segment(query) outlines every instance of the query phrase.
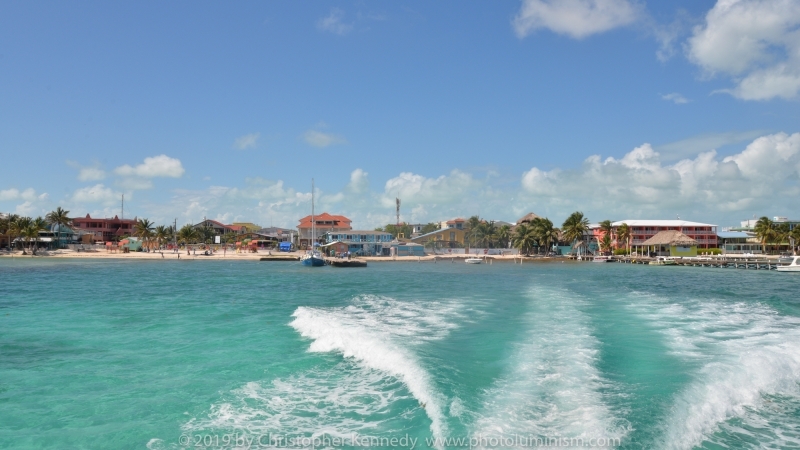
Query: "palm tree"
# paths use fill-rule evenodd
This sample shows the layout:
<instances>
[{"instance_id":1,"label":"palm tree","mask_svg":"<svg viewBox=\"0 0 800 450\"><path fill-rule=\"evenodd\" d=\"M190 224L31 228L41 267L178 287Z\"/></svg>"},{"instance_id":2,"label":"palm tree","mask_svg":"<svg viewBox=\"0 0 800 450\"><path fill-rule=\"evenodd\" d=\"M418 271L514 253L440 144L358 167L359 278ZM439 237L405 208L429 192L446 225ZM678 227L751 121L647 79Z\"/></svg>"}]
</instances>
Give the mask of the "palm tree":
<instances>
[{"instance_id":1,"label":"palm tree","mask_svg":"<svg viewBox=\"0 0 800 450\"><path fill-rule=\"evenodd\" d=\"M792 251L794 255L797 255L797 248L800 243L800 226L795 224L795 227L789 232L788 236L790 240L790 244L792 247Z\"/></svg>"},{"instance_id":2,"label":"palm tree","mask_svg":"<svg viewBox=\"0 0 800 450\"><path fill-rule=\"evenodd\" d=\"M788 223L781 223L774 226L775 232L773 238L773 243L777 245L781 245L785 242L789 241L790 239L789 235L790 231Z\"/></svg>"},{"instance_id":3,"label":"palm tree","mask_svg":"<svg viewBox=\"0 0 800 450\"><path fill-rule=\"evenodd\" d=\"M554 227L552 222L547 218L537 218L531 223L534 225L535 233L540 243L544 246L546 250L545 254L550 251L551 245L553 243L558 242L560 235L560 230Z\"/></svg>"},{"instance_id":4,"label":"palm tree","mask_svg":"<svg viewBox=\"0 0 800 450\"><path fill-rule=\"evenodd\" d=\"M577 211L571 214L564 222L562 225L563 239L573 245L584 236L589 229L589 222L588 218L584 217L583 212Z\"/></svg>"},{"instance_id":5,"label":"palm tree","mask_svg":"<svg viewBox=\"0 0 800 450\"><path fill-rule=\"evenodd\" d=\"M28 248L31 253L35 254L34 242L38 241L39 232L46 229L47 222L43 218L39 217L33 220L26 216L25 218L20 220L20 227L21 234L25 239L28 244Z\"/></svg>"},{"instance_id":6,"label":"palm tree","mask_svg":"<svg viewBox=\"0 0 800 450\"><path fill-rule=\"evenodd\" d=\"M50 225L54 226L58 225L58 243L57 248L61 248L61 244L62 242L61 237L63 228L71 224L71 220L68 215L70 211L62 209L60 206L46 215L45 218Z\"/></svg>"},{"instance_id":7,"label":"palm tree","mask_svg":"<svg viewBox=\"0 0 800 450\"><path fill-rule=\"evenodd\" d=\"M774 237L775 233L775 227L773 222L766 216L761 216L763 217L759 218L754 227L754 231L756 235L762 244L762 252L766 254L766 244L771 241Z\"/></svg>"},{"instance_id":8,"label":"palm tree","mask_svg":"<svg viewBox=\"0 0 800 450\"><path fill-rule=\"evenodd\" d=\"M512 240L512 245L526 255L529 255L531 250L537 243L537 239L534 228L531 225L521 224L516 226Z\"/></svg>"},{"instance_id":9,"label":"palm tree","mask_svg":"<svg viewBox=\"0 0 800 450\"><path fill-rule=\"evenodd\" d=\"M179 241L185 243L183 244L188 244L193 242L197 239L198 235L197 230L191 225L187 224L182 227L178 232L177 236Z\"/></svg>"},{"instance_id":10,"label":"palm tree","mask_svg":"<svg viewBox=\"0 0 800 450\"><path fill-rule=\"evenodd\" d=\"M16 237L21 236L24 225L22 221L24 219L30 220L30 218L23 218L15 214L11 214L8 218L8 226L7 233L9 237L9 247L11 250L12 242Z\"/></svg>"},{"instance_id":11,"label":"palm tree","mask_svg":"<svg viewBox=\"0 0 800 450\"><path fill-rule=\"evenodd\" d=\"M511 227L508 225L503 225L499 227L496 234L498 245L503 248L507 248L510 240L512 236L511 231Z\"/></svg>"},{"instance_id":12,"label":"palm tree","mask_svg":"<svg viewBox=\"0 0 800 450\"><path fill-rule=\"evenodd\" d=\"M465 224L466 230L465 237L470 246L474 246L476 237L478 232L477 230L482 221L477 215L473 215L467 220Z\"/></svg>"},{"instance_id":13,"label":"palm tree","mask_svg":"<svg viewBox=\"0 0 800 450\"><path fill-rule=\"evenodd\" d=\"M153 238L156 242L156 245L159 247L169 240L170 234L170 229L172 228L162 225L158 225L160 226L155 227L153 234Z\"/></svg>"},{"instance_id":14,"label":"palm tree","mask_svg":"<svg viewBox=\"0 0 800 450\"><path fill-rule=\"evenodd\" d=\"M493 222L482 222L475 228L473 238L476 244L485 248L491 247L495 241L496 237L496 229Z\"/></svg>"},{"instance_id":15,"label":"palm tree","mask_svg":"<svg viewBox=\"0 0 800 450\"><path fill-rule=\"evenodd\" d=\"M599 243L602 251L604 249L609 250L611 246L613 227L611 220L605 220L599 223L599 230L603 231L605 236L609 236L607 240L603 238Z\"/></svg>"},{"instance_id":16,"label":"palm tree","mask_svg":"<svg viewBox=\"0 0 800 450\"><path fill-rule=\"evenodd\" d=\"M622 223L617 229L616 233L619 240L620 238L625 244L626 249L628 254L630 254L630 248L631 230L630 226L626 223Z\"/></svg>"},{"instance_id":17,"label":"palm tree","mask_svg":"<svg viewBox=\"0 0 800 450\"><path fill-rule=\"evenodd\" d=\"M151 238L152 238L154 229L153 224L149 219L144 218L142 219L138 219L134 227L133 235L138 237L142 239L142 246L147 247Z\"/></svg>"}]
</instances>

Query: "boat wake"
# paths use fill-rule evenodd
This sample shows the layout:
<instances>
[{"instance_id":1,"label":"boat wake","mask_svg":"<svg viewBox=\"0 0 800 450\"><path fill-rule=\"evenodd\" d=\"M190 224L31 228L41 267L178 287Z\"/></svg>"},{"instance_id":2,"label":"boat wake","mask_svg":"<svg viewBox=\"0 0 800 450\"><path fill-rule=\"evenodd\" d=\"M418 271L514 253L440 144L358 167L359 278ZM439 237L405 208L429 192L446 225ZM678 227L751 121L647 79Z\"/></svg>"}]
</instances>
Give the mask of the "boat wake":
<instances>
[{"instance_id":1,"label":"boat wake","mask_svg":"<svg viewBox=\"0 0 800 450\"><path fill-rule=\"evenodd\" d=\"M673 354L696 366L693 380L676 397L664 429L663 448L686 449L708 442L722 447L769 448L788 446L795 448L800 446L797 415L800 409L800 319L779 315L775 310L760 304L732 303L693 300L678 304L654 296L638 295L631 307L647 319L665 335L667 343Z\"/></svg>"},{"instance_id":2,"label":"boat wake","mask_svg":"<svg viewBox=\"0 0 800 450\"><path fill-rule=\"evenodd\" d=\"M534 438L575 438L590 442L620 440L630 431L630 423L623 417L616 415L609 406L611 396L623 395L604 379L597 368L599 341L593 336L588 317L581 310L583 300L570 293L535 287L530 293L530 308L526 318L528 324L523 341L516 344L510 356L510 369L486 392L484 408L476 420L475 434L484 437L530 436Z\"/></svg>"}]
</instances>

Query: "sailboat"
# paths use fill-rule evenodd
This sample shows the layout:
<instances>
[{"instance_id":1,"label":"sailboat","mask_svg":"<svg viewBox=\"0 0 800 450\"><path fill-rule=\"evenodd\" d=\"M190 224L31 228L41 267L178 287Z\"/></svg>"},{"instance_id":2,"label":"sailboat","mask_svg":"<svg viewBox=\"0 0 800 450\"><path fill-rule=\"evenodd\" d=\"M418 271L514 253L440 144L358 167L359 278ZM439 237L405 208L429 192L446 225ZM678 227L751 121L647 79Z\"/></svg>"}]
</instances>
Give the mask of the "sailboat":
<instances>
[{"instance_id":1,"label":"sailboat","mask_svg":"<svg viewBox=\"0 0 800 450\"><path fill-rule=\"evenodd\" d=\"M323 266L325 265L325 261L320 252L315 248L316 242L315 227L314 204L314 181L312 178L312 207L311 220L312 224L311 239L311 248L301 258L301 264L305 266L316 267Z\"/></svg>"}]
</instances>

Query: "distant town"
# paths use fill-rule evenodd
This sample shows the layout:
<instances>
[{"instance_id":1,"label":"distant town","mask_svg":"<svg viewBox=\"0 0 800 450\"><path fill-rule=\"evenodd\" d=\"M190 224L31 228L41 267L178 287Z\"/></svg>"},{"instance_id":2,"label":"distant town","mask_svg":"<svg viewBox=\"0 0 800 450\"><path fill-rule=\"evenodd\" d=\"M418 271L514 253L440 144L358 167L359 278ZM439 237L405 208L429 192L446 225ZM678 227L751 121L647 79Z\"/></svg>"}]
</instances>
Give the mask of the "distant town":
<instances>
[{"instance_id":1,"label":"distant town","mask_svg":"<svg viewBox=\"0 0 800 450\"><path fill-rule=\"evenodd\" d=\"M78 250L91 248L117 252L159 251L191 248L214 252L220 249L241 252L278 251L293 252L318 247L327 255L382 256L411 256L472 254L540 256L579 255L608 255L695 256L699 254L768 254L795 253L800 242L800 220L778 217L743 220L738 226L727 227L678 219L662 220L638 219L592 222L580 212L574 212L557 228L550 219L531 212L513 222L486 219L476 216L423 223L398 222L371 230L355 230L349 217L325 212L300 218L296 228L265 227L249 222L224 223L209 219L177 228L176 224L157 225L145 218L75 216L60 207L42 217L33 218L0 213L0 249L7 253L34 254L43 250L68 249Z\"/></svg>"}]
</instances>

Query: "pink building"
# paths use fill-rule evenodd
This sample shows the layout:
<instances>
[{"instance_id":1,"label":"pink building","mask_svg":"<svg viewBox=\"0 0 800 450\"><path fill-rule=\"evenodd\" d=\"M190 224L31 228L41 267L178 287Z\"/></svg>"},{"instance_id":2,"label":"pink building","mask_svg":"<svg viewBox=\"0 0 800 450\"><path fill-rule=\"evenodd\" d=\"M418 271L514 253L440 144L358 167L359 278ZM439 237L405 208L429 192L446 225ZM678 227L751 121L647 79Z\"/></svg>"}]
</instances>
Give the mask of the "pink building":
<instances>
[{"instance_id":1,"label":"pink building","mask_svg":"<svg viewBox=\"0 0 800 450\"><path fill-rule=\"evenodd\" d=\"M698 248L718 248L717 231L717 225L708 224L679 220L623 220L612 223L615 239L617 228L624 223L630 227L631 233L630 245L635 246L640 245L645 241L661 231L670 230L677 230L698 242ZM590 228L594 238L601 239L605 233L594 225ZM626 244L622 242L616 243L621 247Z\"/></svg>"}]
</instances>

